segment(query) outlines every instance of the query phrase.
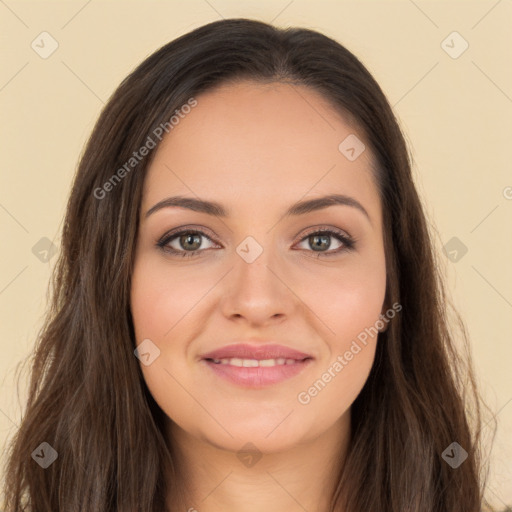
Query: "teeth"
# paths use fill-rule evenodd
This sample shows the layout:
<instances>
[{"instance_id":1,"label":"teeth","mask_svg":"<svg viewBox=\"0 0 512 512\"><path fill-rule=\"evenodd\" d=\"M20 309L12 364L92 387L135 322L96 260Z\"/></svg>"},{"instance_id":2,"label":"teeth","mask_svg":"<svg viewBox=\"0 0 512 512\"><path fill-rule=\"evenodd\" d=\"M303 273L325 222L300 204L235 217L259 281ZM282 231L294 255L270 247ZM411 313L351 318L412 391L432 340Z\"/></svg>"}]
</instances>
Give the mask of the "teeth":
<instances>
[{"instance_id":1,"label":"teeth","mask_svg":"<svg viewBox=\"0 0 512 512\"><path fill-rule=\"evenodd\" d=\"M258 360L252 359L230 358L225 358L221 359L213 359L212 361L216 364L230 365L240 367L270 367L278 365L288 365L295 364L297 361L293 359L288 359L282 358L274 359Z\"/></svg>"}]
</instances>

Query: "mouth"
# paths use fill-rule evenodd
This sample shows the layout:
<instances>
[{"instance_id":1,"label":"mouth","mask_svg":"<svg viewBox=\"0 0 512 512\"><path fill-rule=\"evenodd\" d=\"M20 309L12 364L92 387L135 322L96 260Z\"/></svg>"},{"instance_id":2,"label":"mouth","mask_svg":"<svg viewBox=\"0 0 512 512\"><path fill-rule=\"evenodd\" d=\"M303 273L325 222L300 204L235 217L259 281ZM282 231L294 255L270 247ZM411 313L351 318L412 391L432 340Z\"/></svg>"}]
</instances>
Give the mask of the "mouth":
<instances>
[{"instance_id":1,"label":"mouth","mask_svg":"<svg viewBox=\"0 0 512 512\"><path fill-rule=\"evenodd\" d=\"M277 345L255 345L240 344L228 346L202 356L201 361L213 374L239 387L258 389L283 382L303 372L315 360L312 356L289 348Z\"/></svg>"},{"instance_id":2,"label":"mouth","mask_svg":"<svg viewBox=\"0 0 512 512\"><path fill-rule=\"evenodd\" d=\"M234 366L246 366L250 367L255 366L254 362L266 361L263 365L274 366L273 360L279 364L286 364L287 360L290 364L299 361L299 362L312 357L311 355L283 345L273 344L257 344L244 342L225 346L202 355L202 359L214 361L221 364L227 364L234 360ZM239 364L238 360L242 360L243 364Z\"/></svg>"},{"instance_id":3,"label":"mouth","mask_svg":"<svg viewBox=\"0 0 512 512\"><path fill-rule=\"evenodd\" d=\"M282 359L274 360L244 360L236 358L231 359L218 361L211 359L204 359L203 362L215 375L239 387L256 389L278 384L302 373L313 361L312 357L301 360L286 360Z\"/></svg>"},{"instance_id":4,"label":"mouth","mask_svg":"<svg viewBox=\"0 0 512 512\"><path fill-rule=\"evenodd\" d=\"M220 359L208 358L205 360L214 364L221 365L228 365L237 367L252 368L264 367L266 368L278 366L299 364L313 358L307 357L302 359L284 358L257 359L241 358L234 357L232 358L224 358Z\"/></svg>"}]
</instances>

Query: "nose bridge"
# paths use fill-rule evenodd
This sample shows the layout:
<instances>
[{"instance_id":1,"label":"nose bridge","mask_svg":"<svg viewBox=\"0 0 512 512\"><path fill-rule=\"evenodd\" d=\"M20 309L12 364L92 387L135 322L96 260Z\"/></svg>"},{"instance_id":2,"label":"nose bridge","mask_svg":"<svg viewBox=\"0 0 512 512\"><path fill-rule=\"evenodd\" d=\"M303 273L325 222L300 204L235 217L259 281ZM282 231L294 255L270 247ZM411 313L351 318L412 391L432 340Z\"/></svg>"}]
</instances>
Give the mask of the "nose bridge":
<instances>
[{"instance_id":1,"label":"nose bridge","mask_svg":"<svg viewBox=\"0 0 512 512\"><path fill-rule=\"evenodd\" d=\"M275 241L271 235L259 234L258 237L259 241L253 236L247 236L236 248L237 257L235 260L235 278L238 284L253 288L259 288L263 291L269 288L276 288L275 293L281 285L275 282L277 278L275 274L278 270L280 259L277 254L277 248L273 246Z\"/></svg>"},{"instance_id":2,"label":"nose bridge","mask_svg":"<svg viewBox=\"0 0 512 512\"><path fill-rule=\"evenodd\" d=\"M282 281L280 259L277 254L277 248L273 246L273 236L264 236L264 243L260 243L254 236L247 236L236 248L236 254L234 260L234 267L229 279L224 302L224 313L228 316L242 316L251 321L263 322L268 319L287 313L293 300L293 295ZM260 235L260 241L264 235Z\"/></svg>"}]
</instances>

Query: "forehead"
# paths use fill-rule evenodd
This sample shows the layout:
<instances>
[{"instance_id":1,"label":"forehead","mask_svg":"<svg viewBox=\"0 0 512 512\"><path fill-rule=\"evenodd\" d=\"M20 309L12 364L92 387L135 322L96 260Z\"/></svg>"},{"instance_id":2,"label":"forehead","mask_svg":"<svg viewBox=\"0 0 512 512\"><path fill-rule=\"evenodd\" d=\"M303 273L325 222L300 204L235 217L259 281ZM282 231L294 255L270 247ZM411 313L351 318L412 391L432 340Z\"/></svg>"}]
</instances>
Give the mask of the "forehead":
<instances>
[{"instance_id":1,"label":"forehead","mask_svg":"<svg viewBox=\"0 0 512 512\"><path fill-rule=\"evenodd\" d=\"M356 136L363 144L364 136L343 117L322 95L308 87L285 83L260 84L250 81L223 85L196 97L197 105L186 114L181 115L179 121L163 139L148 171L144 185L143 208L148 209L154 203L169 195L198 196L232 204L237 201L240 207L250 204L254 207L271 200L277 205L295 202L307 195L312 197L336 192L356 196L359 201L367 203L369 209L374 205L378 211L378 194L372 175L372 156L368 148L353 162L338 148L346 138Z\"/></svg>"}]
</instances>

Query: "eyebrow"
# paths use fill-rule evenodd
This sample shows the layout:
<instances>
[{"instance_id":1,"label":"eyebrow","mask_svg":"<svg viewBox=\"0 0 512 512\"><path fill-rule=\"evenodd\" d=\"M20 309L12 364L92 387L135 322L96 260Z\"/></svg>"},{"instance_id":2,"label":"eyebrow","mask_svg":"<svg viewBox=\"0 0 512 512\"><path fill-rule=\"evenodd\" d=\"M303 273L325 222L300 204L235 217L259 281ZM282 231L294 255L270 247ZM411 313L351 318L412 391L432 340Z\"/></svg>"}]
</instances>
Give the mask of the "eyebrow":
<instances>
[{"instance_id":1,"label":"eyebrow","mask_svg":"<svg viewBox=\"0 0 512 512\"><path fill-rule=\"evenodd\" d=\"M284 217L303 215L312 212L327 208L331 206L342 205L352 207L364 214L371 223L370 217L367 211L362 204L352 197L340 194L333 194L317 198L300 201L294 204L285 212ZM158 211L164 208L171 207L179 207L210 215L226 218L230 216L229 210L225 209L222 205L216 202L180 196L175 196L164 199L157 203L146 212L145 218Z\"/></svg>"}]
</instances>

